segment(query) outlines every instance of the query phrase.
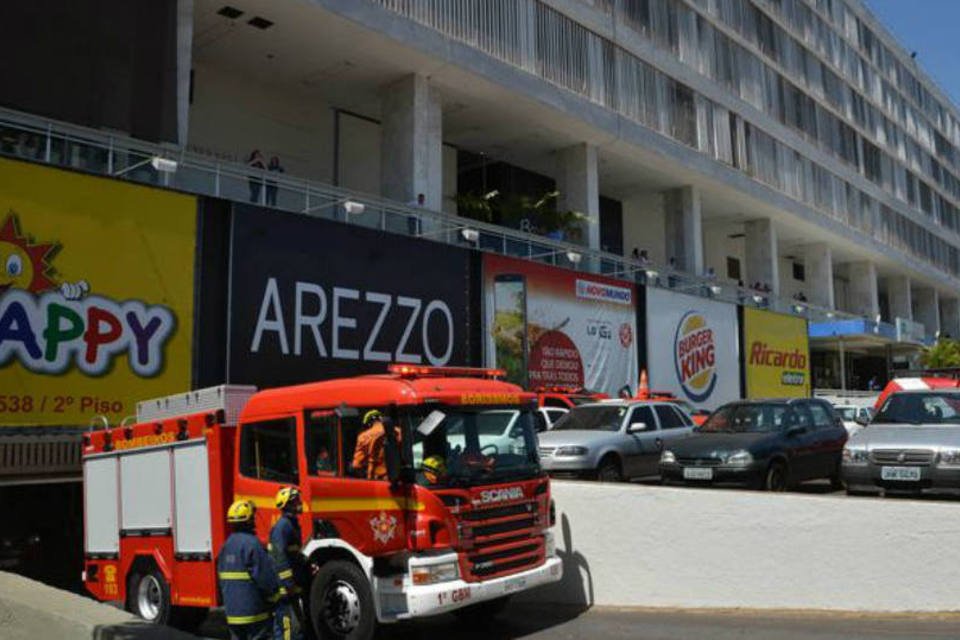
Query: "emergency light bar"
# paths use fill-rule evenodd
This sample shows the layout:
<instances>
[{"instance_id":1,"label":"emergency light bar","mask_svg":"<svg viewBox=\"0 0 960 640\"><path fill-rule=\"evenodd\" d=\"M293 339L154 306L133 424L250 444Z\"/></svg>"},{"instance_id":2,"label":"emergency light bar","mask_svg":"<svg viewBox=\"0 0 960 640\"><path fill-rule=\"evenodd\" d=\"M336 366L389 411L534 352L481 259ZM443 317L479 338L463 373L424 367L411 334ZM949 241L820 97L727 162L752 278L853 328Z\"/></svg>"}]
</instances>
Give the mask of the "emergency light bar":
<instances>
[{"instance_id":1,"label":"emergency light bar","mask_svg":"<svg viewBox=\"0 0 960 640\"><path fill-rule=\"evenodd\" d=\"M502 369L471 367L424 366L401 364L391 364L386 368L389 373L405 377L431 376L472 377L496 379L506 376L506 371Z\"/></svg>"}]
</instances>

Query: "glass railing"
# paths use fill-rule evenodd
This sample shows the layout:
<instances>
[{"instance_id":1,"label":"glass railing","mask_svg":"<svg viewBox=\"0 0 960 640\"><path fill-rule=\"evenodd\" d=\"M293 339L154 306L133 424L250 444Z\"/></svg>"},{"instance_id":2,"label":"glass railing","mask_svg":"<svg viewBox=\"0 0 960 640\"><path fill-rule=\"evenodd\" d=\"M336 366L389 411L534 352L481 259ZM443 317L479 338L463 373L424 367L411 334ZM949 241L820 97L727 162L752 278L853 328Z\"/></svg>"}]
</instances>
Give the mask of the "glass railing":
<instances>
[{"instance_id":1,"label":"glass railing","mask_svg":"<svg viewBox=\"0 0 960 640\"><path fill-rule=\"evenodd\" d=\"M373 195L215 159L172 145L149 143L0 108L0 155L53 165L139 183L329 219L523 259L531 260L586 273L598 274L711 299L807 318L813 323L855 318L859 316L754 290L601 251L471 219L405 205Z\"/></svg>"}]
</instances>

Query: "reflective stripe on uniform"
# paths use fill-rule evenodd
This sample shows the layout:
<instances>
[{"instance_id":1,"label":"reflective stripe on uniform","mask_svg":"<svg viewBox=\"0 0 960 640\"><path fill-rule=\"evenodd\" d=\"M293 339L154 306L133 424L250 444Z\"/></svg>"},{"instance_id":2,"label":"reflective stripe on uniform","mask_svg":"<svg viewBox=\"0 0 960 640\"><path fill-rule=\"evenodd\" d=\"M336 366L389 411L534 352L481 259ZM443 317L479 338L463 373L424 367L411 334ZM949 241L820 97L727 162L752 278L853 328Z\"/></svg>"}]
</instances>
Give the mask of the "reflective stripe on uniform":
<instances>
[{"instance_id":1,"label":"reflective stripe on uniform","mask_svg":"<svg viewBox=\"0 0 960 640\"><path fill-rule=\"evenodd\" d=\"M282 587L281 589L271 596L266 598L267 602L271 603L275 603L279 601L282 596L285 595L285 591Z\"/></svg>"},{"instance_id":2,"label":"reflective stripe on uniform","mask_svg":"<svg viewBox=\"0 0 960 640\"><path fill-rule=\"evenodd\" d=\"M293 579L293 569L286 569L278 572L278 576L282 579Z\"/></svg>"},{"instance_id":3,"label":"reflective stripe on uniform","mask_svg":"<svg viewBox=\"0 0 960 640\"><path fill-rule=\"evenodd\" d=\"M218 577L222 580L251 580L250 572L242 571L226 571L218 573Z\"/></svg>"},{"instance_id":4,"label":"reflective stripe on uniform","mask_svg":"<svg viewBox=\"0 0 960 640\"><path fill-rule=\"evenodd\" d=\"M264 613L248 616L227 616L226 619L227 624L239 625L246 624L250 624L267 620L270 616L270 612L264 612Z\"/></svg>"}]
</instances>

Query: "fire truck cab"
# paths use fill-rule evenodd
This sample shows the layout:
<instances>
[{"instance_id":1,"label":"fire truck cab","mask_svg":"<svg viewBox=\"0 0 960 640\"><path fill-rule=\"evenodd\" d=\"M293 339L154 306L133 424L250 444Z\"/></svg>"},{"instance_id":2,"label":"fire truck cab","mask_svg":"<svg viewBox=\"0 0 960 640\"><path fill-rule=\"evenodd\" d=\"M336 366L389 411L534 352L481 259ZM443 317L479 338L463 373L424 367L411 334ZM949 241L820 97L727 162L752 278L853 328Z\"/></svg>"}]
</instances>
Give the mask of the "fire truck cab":
<instances>
[{"instance_id":1,"label":"fire truck cab","mask_svg":"<svg viewBox=\"0 0 960 640\"><path fill-rule=\"evenodd\" d=\"M279 515L273 500L280 487L294 485L303 493L302 552L316 569L306 600L308 615L320 637L371 638L377 624L460 610L486 616L500 610L511 594L561 579L551 528L554 518L548 478L539 465L535 427L536 396L499 379L501 371L391 365L387 374L354 377L258 391L250 387L225 386L139 403L137 424L89 433L84 442L85 552L84 583L98 599L118 601L145 619L163 623L198 617L219 604L214 563L227 534L225 513L232 500L244 498L256 504L256 532L264 543ZM363 413L375 408L388 417L384 450L388 478L371 480L351 465ZM427 456L441 456L447 472L432 485L418 467Z\"/></svg>"}]
</instances>

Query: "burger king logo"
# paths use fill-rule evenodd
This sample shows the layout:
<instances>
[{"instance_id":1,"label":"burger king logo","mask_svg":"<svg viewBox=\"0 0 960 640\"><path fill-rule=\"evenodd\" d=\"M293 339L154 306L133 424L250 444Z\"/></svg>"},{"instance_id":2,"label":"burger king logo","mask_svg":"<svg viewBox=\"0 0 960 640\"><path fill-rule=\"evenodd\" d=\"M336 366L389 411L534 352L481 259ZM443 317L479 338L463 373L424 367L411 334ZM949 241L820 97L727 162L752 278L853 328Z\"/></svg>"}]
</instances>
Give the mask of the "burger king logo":
<instances>
[{"instance_id":1,"label":"burger king logo","mask_svg":"<svg viewBox=\"0 0 960 640\"><path fill-rule=\"evenodd\" d=\"M717 383L715 335L707 320L700 312L688 311L679 321L675 335L674 350L675 367L679 383L690 400L696 402L702 402L709 398Z\"/></svg>"}]
</instances>

